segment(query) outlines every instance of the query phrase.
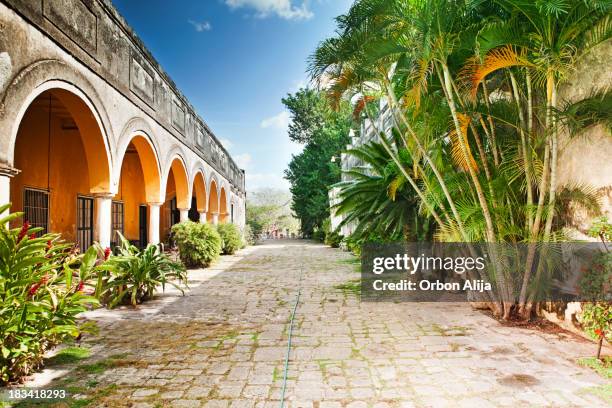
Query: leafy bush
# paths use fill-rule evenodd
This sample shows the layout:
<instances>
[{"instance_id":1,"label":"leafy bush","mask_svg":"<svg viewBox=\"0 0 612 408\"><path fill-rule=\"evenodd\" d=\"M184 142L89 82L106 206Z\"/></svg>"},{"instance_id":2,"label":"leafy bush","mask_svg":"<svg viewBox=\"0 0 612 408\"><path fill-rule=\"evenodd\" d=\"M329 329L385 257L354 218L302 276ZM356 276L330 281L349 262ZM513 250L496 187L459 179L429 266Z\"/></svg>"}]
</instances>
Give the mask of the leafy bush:
<instances>
[{"instance_id":1,"label":"leafy bush","mask_svg":"<svg viewBox=\"0 0 612 408\"><path fill-rule=\"evenodd\" d=\"M579 284L581 293L584 299L591 301L599 301L603 300L612 301L609 297L612 292L612 252L602 252L595 256L589 269L585 271L580 280Z\"/></svg>"},{"instance_id":2,"label":"leafy bush","mask_svg":"<svg viewBox=\"0 0 612 408\"><path fill-rule=\"evenodd\" d=\"M612 341L612 305L608 302L598 302L596 303L588 303L583 306L583 311L580 318L584 331L592 338L598 341L598 348L595 356L600 359L601 350L604 339L609 342Z\"/></svg>"},{"instance_id":3,"label":"leafy bush","mask_svg":"<svg viewBox=\"0 0 612 408\"><path fill-rule=\"evenodd\" d=\"M222 240L216 228L209 224L195 223L190 221L186 221L172 227L173 234L179 249L180 257L183 263L187 266L206 267L220 255L222 247Z\"/></svg>"},{"instance_id":4,"label":"leafy bush","mask_svg":"<svg viewBox=\"0 0 612 408\"><path fill-rule=\"evenodd\" d=\"M225 255L230 255L234 253L243 246L241 232L235 224L229 223L223 223L217 225L217 231L221 237L222 243L222 253Z\"/></svg>"},{"instance_id":5,"label":"leafy bush","mask_svg":"<svg viewBox=\"0 0 612 408\"><path fill-rule=\"evenodd\" d=\"M185 267L180 263L173 261L160 250L158 246L151 244L141 251L120 234L121 244L118 255L110 257L106 262L97 267L100 271L106 271L106 275L100 275L98 283L98 292L111 309L118 304L127 300L134 306L139 303L152 297L156 289L160 284L164 290L167 283L171 284L182 292L181 282L186 285L187 277ZM178 284L172 281L178 279Z\"/></svg>"},{"instance_id":6,"label":"leafy bush","mask_svg":"<svg viewBox=\"0 0 612 408\"><path fill-rule=\"evenodd\" d=\"M326 234L325 239L325 244L330 246L333 248L338 248L344 237L339 232L335 231L331 231Z\"/></svg>"},{"instance_id":7,"label":"leafy bush","mask_svg":"<svg viewBox=\"0 0 612 408\"><path fill-rule=\"evenodd\" d=\"M244 234L244 240L246 245L256 245L257 243L257 238L255 234L254 235L253 230L249 224L245 225L243 236Z\"/></svg>"},{"instance_id":8,"label":"leafy bush","mask_svg":"<svg viewBox=\"0 0 612 408\"><path fill-rule=\"evenodd\" d=\"M325 233L323 230L319 229L315 229L313 232L312 237L312 239L319 242L323 242L325 238Z\"/></svg>"},{"instance_id":9,"label":"leafy bush","mask_svg":"<svg viewBox=\"0 0 612 408\"><path fill-rule=\"evenodd\" d=\"M78 255L73 249L73 245L62 242L58 234L47 234L36 237L41 228L30 228L26 220L21 228L9 229L9 222L20 217L22 213L14 213L0 219L0 384L19 380L41 365L45 351L69 338L78 336L80 331L75 317L90 306L98 304L96 299L83 293L86 281L90 278L97 256L97 251L93 247L83 255ZM11 204L0 207L0 214L6 213Z\"/></svg>"}]
</instances>

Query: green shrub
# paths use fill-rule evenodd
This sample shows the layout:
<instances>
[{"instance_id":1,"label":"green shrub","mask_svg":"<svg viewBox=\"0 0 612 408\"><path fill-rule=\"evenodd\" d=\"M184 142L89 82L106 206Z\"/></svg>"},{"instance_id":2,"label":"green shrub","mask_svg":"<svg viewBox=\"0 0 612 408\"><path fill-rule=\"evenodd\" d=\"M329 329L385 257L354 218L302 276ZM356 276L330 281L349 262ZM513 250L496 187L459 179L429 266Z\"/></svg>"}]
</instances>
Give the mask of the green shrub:
<instances>
[{"instance_id":1,"label":"green shrub","mask_svg":"<svg viewBox=\"0 0 612 408\"><path fill-rule=\"evenodd\" d=\"M333 248L338 248L344 237L338 232L336 231L331 231L326 234L325 239L325 244L330 246Z\"/></svg>"},{"instance_id":2,"label":"green shrub","mask_svg":"<svg viewBox=\"0 0 612 408\"><path fill-rule=\"evenodd\" d=\"M313 232L312 237L312 239L319 242L323 242L325 238L325 233L323 230L319 229L315 229Z\"/></svg>"},{"instance_id":3,"label":"green shrub","mask_svg":"<svg viewBox=\"0 0 612 408\"><path fill-rule=\"evenodd\" d=\"M158 246L151 244L141 251L120 234L121 245L117 256L112 256L96 269L108 273L99 277L98 290L100 297L104 298L109 307L112 308L120 303L129 301L133 306L152 297L160 284L164 290L167 283L171 284L182 292L181 282L186 285L187 277L185 267L180 263L173 261L160 250ZM172 281L177 280L178 284Z\"/></svg>"},{"instance_id":4,"label":"green shrub","mask_svg":"<svg viewBox=\"0 0 612 408\"><path fill-rule=\"evenodd\" d=\"M250 225L245 225L243 236L244 234L244 240L245 246L248 245L256 245L257 243L257 239Z\"/></svg>"},{"instance_id":5,"label":"green shrub","mask_svg":"<svg viewBox=\"0 0 612 408\"><path fill-rule=\"evenodd\" d=\"M77 255L73 245L62 242L58 234L47 234L36 237L41 228L30 228L26 220L22 228L9 229L9 222L20 217L22 213L14 213L0 219L0 384L18 380L27 375L41 365L45 351L68 339L79 335L80 329L76 322L76 315L84 311L89 307L98 303L96 299L83 293L87 281L91 276L97 257L97 251L92 247L84 255ZM0 206L0 214L4 214L11 205Z\"/></svg>"},{"instance_id":6,"label":"green shrub","mask_svg":"<svg viewBox=\"0 0 612 408\"><path fill-rule=\"evenodd\" d=\"M231 223L223 223L218 225L217 226L217 230L221 238L222 242L222 253L226 255L230 255L235 253L239 249L243 246L242 237L240 231L236 225Z\"/></svg>"},{"instance_id":7,"label":"green shrub","mask_svg":"<svg viewBox=\"0 0 612 408\"><path fill-rule=\"evenodd\" d=\"M206 267L220 255L222 247L222 241L220 236L215 227L209 224L197 223L191 221L188 221L172 226L172 232L178 246L181 260L187 266Z\"/></svg>"}]
</instances>

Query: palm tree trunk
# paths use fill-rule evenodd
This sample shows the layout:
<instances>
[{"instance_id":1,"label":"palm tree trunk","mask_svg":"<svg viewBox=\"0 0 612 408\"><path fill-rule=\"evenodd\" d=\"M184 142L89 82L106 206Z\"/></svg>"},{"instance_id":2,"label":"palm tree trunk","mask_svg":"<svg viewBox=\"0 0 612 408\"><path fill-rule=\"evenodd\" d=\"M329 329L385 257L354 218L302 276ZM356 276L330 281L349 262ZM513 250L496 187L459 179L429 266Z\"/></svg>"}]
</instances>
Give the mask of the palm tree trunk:
<instances>
[{"instance_id":1,"label":"palm tree trunk","mask_svg":"<svg viewBox=\"0 0 612 408\"><path fill-rule=\"evenodd\" d=\"M514 97L518 111L520 126L521 147L521 151L523 158L523 164L525 173L527 196L527 204L529 209L527 212L527 230L530 231L533 224L531 209L533 205L533 197L531 187L532 183L531 178L531 173L529 163L527 142L525 133L526 125L520 101L520 96L516 79L512 71L509 71Z\"/></svg>"},{"instance_id":2,"label":"palm tree trunk","mask_svg":"<svg viewBox=\"0 0 612 408\"><path fill-rule=\"evenodd\" d=\"M458 136L459 144L463 153L467 160L469 157L467 147L465 144L465 139L459 121L450 79L450 73L446 64L442 63L444 78L444 84L446 91L447 99L456 131ZM468 173L470 174L485 220L486 226L486 237L489 242L496 242L496 239L494 227L488 205L479 180L472 166L468 166Z\"/></svg>"},{"instance_id":3,"label":"palm tree trunk","mask_svg":"<svg viewBox=\"0 0 612 408\"><path fill-rule=\"evenodd\" d=\"M510 297L510 288L509 288L498 258L497 247L489 246L492 265L495 270L495 276L497 285L501 296L502 316L505 320L509 318L511 309L513 303ZM468 166L468 171L472 180L486 225L485 235L488 243L493 244L497 241L494 227L488 204L481 186L475 171L472 166ZM447 65L443 62L441 62L444 78L444 83L443 85L446 89L446 95L461 149L467 160L468 158L468 151L459 121L451 83L451 75Z\"/></svg>"},{"instance_id":4,"label":"palm tree trunk","mask_svg":"<svg viewBox=\"0 0 612 408\"><path fill-rule=\"evenodd\" d=\"M532 229L530 235L530 243L526 260L525 271L519 297L519 313L523 319L529 319L531 314L532 305L527 303L528 297L528 289L532 272L536 247L535 242L540 232L540 225L543 214L545 201L549 192L550 184L548 178L550 173L552 179L551 150L552 145L551 141L546 140L545 146L543 167L542 174L539 186L539 196L538 203ZM554 82L547 80L547 107L545 132L546 138L550 134L552 140L551 126L552 128L552 107Z\"/></svg>"},{"instance_id":5,"label":"palm tree trunk","mask_svg":"<svg viewBox=\"0 0 612 408\"><path fill-rule=\"evenodd\" d=\"M495 166L499 166L498 147L497 148L495 128L493 120L491 116L490 101L488 91L486 85L486 81L483 81L482 84L483 90L483 94L488 113L487 118L490 126L491 144L493 154L493 158Z\"/></svg>"},{"instance_id":6,"label":"palm tree trunk","mask_svg":"<svg viewBox=\"0 0 612 408\"><path fill-rule=\"evenodd\" d=\"M403 115L401 115L402 121L408 132L411 136L420 153L429 165L434 173L447 200L456 223L462 237L467 243L469 239L464 227L462 220L456 208L454 201L451 196L444 180L436 165L425 149L423 147L411 126ZM399 104L392 88L385 80L385 85L387 93L391 99L392 104L391 109L396 109L399 105Z\"/></svg>"},{"instance_id":7,"label":"palm tree trunk","mask_svg":"<svg viewBox=\"0 0 612 408\"><path fill-rule=\"evenodd\" d=\"M557 108L557 87L554 81L554 78L551 74L548 79L551 89L550 117L551 129L551 165L549 201L548 205L549 209L544 232L544 241L548 240L551 232L555 211L556 198L557 176L558 148L558 135L554 110Z\"/></svg>"}]
</instances>

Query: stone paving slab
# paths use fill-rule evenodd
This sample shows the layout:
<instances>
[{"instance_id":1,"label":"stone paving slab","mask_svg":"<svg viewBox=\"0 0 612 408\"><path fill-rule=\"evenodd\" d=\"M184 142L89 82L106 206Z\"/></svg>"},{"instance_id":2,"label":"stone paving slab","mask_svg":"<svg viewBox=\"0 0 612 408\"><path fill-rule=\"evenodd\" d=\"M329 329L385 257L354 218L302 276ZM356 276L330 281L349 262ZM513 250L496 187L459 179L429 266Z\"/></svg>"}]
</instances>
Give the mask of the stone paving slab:
<instances>
[{"instance_id":1,"label":"stone paving slab","mask_svg":"<svg viewBox=\"0 0 612 408\"><path fill-rule=\"evenodd\" d=\"M505 326L466 305L454 303L361 303L355 294L335 287L360 277L348 253L302 241L276 241L246 249L236 256L226 257L211 269L190 271L190 289L184 297L172 289L141 307L88 312L85 317L97 321L101 331L95 336L86 336L82 345L92 349L92 357L78 366L61 367L50 386L64 386L91 402L89 406L114 407L279 407L289 319L301 275L301 301L297 309L286 391L286 407L593 407L606 406L606 402L593 393L592 388L605 386L607 381L588 369L576 365L576 358L592 355L594 345L563 333L551 334Z\"/></svg>"}]
</instances>

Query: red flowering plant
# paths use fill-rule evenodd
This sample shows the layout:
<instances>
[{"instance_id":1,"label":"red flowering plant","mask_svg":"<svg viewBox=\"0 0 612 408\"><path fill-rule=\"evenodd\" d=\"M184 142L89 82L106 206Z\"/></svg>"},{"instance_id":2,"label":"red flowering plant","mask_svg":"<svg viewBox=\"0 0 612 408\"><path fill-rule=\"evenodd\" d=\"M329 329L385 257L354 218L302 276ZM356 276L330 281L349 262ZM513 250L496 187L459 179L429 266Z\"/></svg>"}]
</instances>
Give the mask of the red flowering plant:
<instances>
[{"instance_id":1,"label":"red flowering plant","mask_svg":"<svg viewBox=\"0 0 612 408\"><path fill-rule=\"evenodd\" d=\"M603 251L595 256L591 266L583 275L580 282L580 287L583 297L591 301L583 303L583 311L579 319L586 334L598 342L596 357L600 359L602 346L604 341L612 342L612 253L610 245L610 238L612 238L612 226L606 217L600 217L594 221L588 233L592 237L600 239L603 245Z\"/></svg>"},{"instance_id":2,"label":"red flowering plant","mask_svg":"<svg viewBox=\"0 0 612 408\"><path fill-rule=\"evenodd\" d=\"M9 229L9 223L20 218L22 213L6 214L10 205L0 206L0 384L17 381L29 374L43 363L43 355L47 350L69 338L78 336L80 331L77 322L77 315L98 303L95 298L82 293L85 282L91 279L97 257L96 249L91 249L82 255L77 255L71 251L72 245L61 241L59 234L49 234L40 235L41 228L32 228L26 220L20 228Z\"/></svg>"}]
</instances>

